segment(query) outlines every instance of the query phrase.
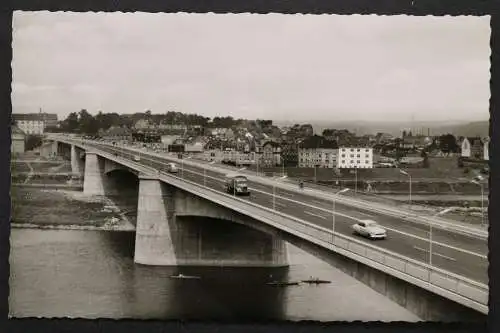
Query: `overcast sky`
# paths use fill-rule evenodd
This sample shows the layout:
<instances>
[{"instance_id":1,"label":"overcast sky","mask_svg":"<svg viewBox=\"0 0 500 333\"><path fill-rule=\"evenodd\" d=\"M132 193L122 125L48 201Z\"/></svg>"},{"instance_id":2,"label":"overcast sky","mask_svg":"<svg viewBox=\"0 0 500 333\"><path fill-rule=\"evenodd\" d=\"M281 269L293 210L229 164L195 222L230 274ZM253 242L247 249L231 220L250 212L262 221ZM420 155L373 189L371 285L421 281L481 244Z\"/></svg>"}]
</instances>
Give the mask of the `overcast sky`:
<instances>
[{"instance_id":1,"label":"overcast sky","mask_svg":"<svg viewBox=\"0 0 500 333\"><path fill-rule=\"evenodd\" d=\"M211 14L84 13L15 12L13 26L13 113L38 112L39 108L64 118L71 112L85 108L94 115L98 111L124 113L142 112L149 109L154 113L163 113L169 110L202 114L207 116L230 115L234 117L305 121L310 120L411 120L474 120L489 119L490 37L489 17L447 17L299 15Z\"/></svg>"}]
</instances>

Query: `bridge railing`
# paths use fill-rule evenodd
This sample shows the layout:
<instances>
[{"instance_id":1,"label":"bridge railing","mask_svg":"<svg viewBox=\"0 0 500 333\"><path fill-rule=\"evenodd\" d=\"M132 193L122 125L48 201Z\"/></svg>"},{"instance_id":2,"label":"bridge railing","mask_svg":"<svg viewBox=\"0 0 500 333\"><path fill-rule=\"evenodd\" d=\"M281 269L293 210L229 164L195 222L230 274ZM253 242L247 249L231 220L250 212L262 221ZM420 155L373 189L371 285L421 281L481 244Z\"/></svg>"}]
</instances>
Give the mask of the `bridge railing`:
<instances>
[{"instance_id":1,"label":"bridge railing","mask_svg":"<svg viewBox=\"0 0 500 333\"><path fill-rule=\"evenodd\" d=\"M374 245L365 242L313 224L295 217L202 185L180 177L159 171L159 177L180 188L266 223L286 232L296 235L340 254L418 286L486 314L488 310L488 299L489 289L487 285L401 255ZM106 152L102 152L102 155L124 163L151 174L155 174L157 169L150 167L146 167L141 163L133 162L126 158L114 156Z\"/></svg>"}]
</instances>

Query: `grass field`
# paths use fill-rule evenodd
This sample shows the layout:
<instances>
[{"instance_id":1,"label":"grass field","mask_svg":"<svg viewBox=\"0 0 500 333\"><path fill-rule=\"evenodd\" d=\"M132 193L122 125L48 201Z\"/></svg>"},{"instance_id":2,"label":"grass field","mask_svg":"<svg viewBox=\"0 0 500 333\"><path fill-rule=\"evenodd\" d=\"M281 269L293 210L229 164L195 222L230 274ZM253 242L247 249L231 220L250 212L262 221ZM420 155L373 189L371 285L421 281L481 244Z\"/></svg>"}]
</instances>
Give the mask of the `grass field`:
<instances>
[{"instance_id":1,"label":"grass field","mask_svg":"<svg viewBox=\"0 0 500 333\"><path fill-rule=\"evenodd\" d=\"M72 199L60 191L32 189L14 188L11 190L12 206L12 212L13 222L18 223L29 223L45 225L85 225L102 226L105 222L105 218L109 216L108 212L101 212L105 205L103 202L95 201L85 201Z\"/></svg>"}]
</instances>

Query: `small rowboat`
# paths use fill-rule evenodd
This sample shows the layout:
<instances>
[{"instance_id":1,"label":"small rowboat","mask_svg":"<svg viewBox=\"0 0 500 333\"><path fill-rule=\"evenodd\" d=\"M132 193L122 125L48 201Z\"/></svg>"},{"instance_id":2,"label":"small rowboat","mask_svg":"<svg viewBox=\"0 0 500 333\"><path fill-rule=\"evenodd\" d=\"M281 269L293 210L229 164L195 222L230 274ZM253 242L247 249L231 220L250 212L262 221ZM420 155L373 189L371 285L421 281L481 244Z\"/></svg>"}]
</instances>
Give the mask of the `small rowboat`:
<instances>
[{"instance_id":1,"label":"small rowboat","mask_svg":"<svg viewBox=\"0 0 500 333\"><path fill-rule=\"evenodd\" d=\"M197 276L192 276L180 274L176 275L170 276L170 278L175 279L201 279L201 277Z\"/></svg>"}]
</instances>

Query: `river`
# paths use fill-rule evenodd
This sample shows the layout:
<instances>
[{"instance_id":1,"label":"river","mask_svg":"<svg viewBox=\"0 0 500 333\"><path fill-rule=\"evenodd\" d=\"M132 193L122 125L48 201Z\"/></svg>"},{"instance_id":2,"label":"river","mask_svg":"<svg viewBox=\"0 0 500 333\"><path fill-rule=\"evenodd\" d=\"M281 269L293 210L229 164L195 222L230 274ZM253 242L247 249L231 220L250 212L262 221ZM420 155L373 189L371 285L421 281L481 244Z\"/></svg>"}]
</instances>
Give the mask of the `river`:
<instances>
[{"instance_id":1,"label":"river","mask_svg":"<svg viewBox=\"0 0 500 333\"><path fill-rule=\"evenodd\" d=\"M15 317L64 317L158 319L249 320L257 319L341 321L361 320L386 321L418 321L418 317L349 276L295 247L289 246L290 267L285 269L225 268L191 267L182 268L142 266L133 263L134 232L16 229L12 229L11 239L10 316ZM272 279L287 280L298 280L313 276L333 281L330 285L303 285L281 288L265 285L271 275ZM178 273L202 276L202 280L173 280L168 277Z\"/></svg>"}]
</instances>

